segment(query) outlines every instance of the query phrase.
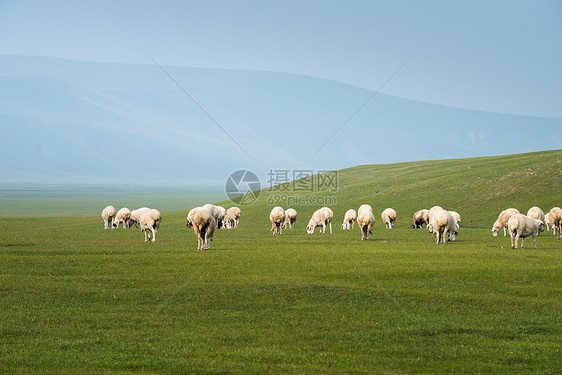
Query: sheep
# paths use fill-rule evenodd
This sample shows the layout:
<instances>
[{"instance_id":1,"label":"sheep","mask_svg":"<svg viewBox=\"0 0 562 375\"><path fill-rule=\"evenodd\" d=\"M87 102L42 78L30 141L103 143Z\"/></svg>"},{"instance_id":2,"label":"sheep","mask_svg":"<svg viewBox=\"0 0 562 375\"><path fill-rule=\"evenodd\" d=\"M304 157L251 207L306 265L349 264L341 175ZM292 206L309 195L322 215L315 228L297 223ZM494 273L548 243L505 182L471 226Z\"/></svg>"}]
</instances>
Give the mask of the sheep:
<instances>
[{"instance_id":1,"label":"sheep","mask_svg":"<svg viewBox=\"0 0 562 375\"><path fill-rule=\"evenodd\" d=\"M115 217L116 213L115 208L112 206L106 206L102 211L101 215L104 222L104 229L112 229L112 225L111 224L113 221Z\"/></svg>"},{"instance_id":2,"label":"sheep","mask_svg":"<svg viewBox=\"0 0 562 375\"><path fill-rule=\"evenodd\" d=\"M155 209L148 210L144 210L139 219L139 223L141 230L145 235L145 243L149 239L151 239L151 233L152 235L152 242L155 242L155 237L161 223L162 219L161 213ZM148 234L148 239L146 238Z\"/></svg>"},{"instance_id":3,"label":"sheep","mask_svg":"<svg viewBox=\"0 0 562 375\"><path fill-rule=\"evenodd\" d=\"M459 213L455 211L448 211L448 212L452 217L457 225L458 226L461 221L461 217Z\"/></svg>"},{"instance_id":4,"label":"sheep","mask_svg":"<svg viewBox=\"0 0 562 375\"><path fill-rule=\"evenodd\" d=\"M206 204L201 208L204 208L208 210L213 216L215 220L216 226L216 228L220 228L223 226L224 214L221 209L225 209L224 208L210 204Z\"/></svg>"},{"instance_id":5,"label":"sheep","mask_svg":"<svg viewBox=\"0 0 562 375\"><path fill-rule=\"evenodd\" d=\"M281 235L283 223L285 222L286 215L284 209L281 207L274 207L271 212L270 215L270 219L272 226L271 230L273 233L273 235Z\"/></svg>"},{"instance_id":6,"label":"sheep","mask_svg":"<svg viewBox=\"0 0 562 375\"><path fill-rule=\"evenodd\" d=\"M445 244L447 240L447 234L449 234L451 238L451 241L455 241L458 233L458 227L452 215L447 211L442 209L440 210L435 209L432 213L429 224L427 225L428 231L433 232L437 244Z\"/></svg>"},{"instance_id":7,"label":"sheep","mask_svg":"<svg viewBox=\"0 0 562 375\"><path fill-rule=\"evenodd\" d=\"M198 240L198 250L210 250L210 244L217 225L214 217L212 213L208 208L197 207L189 211L186 221L186 226L189 228L193 227L193 228Z\"/></svg>"},{"instance_id":8,"label":"sheep","mask_svg":"<svg viewBox=\"0 0 562 375\"><path fill-rule=\"evenodd\" d=\"M382 212L381 216L382 220L385 225L387 229L391 229L394 227L394 223L397 215L395 210L391 208L387 208Z\"/></svg>"},{"instance_id":9,"label":"sheep","mask_svg":"<svg viewBox=\"0 0 562 375\"><path fill-rule=\"evenodd\" d=\"M433 214L438 211L442 210L444 209L440 206L434 206L430 208L428 212L428 224L429 222L430 221Z\"/></svg>"},{"instance_id":10,"label":"sheep","mask_svg":"<svg viewBox=\"0 0 562 375\"><path fill-rule=\"evenodd\" d=\"M218 224L217 228L226 228L226 221L225 223L226 217L226 211L227 211L224 207L220 206L216 206L218 209L220 213L220 220Z\"/></svg>"},{"instance_id":11,"label":"sheep","mask_svg":"<svg viewBox=\"0 0 562 375\"><path fill-rule=\"evenodd\" d=\"M545 221L545 217L544 213L539 207L535 206L531 208L530 208L527 213L527 216L541 221L544 223Z\"/></svg>"},{"instance_id":12,"label":"sheep","mask_svg":"<svg viewBox=\"0 0 562 375\"><path fill-rule=\"evenodd\" d=\"M544 223L546 226L546 230L549 231L550 229L554 229L553 232L553 234L556 234L556 231L554 227L554 223L552 221L550 217L550 212L549 212L545 214L545 218Z\"/></svg>"},{"instance_id":13,"label":"sheep","mask_svg":"<svg viewBox=\"0 0 562 375\"><path fill-rule=\"evenodd\" d=\"M131 215L129 221L129 228L132 224L133 225L138 228L138 224L140 219L140 216L146 211L150 210L150 208L146 207L142 207L131 211Z\"/></svg>"},{"instance_id":14,"label":"sheep","mask_svg":"<svg viewBox=\"0 0 562 375\"><path fill-rule=\"evenodd\" d=\"M498 233L503 227L504 231L504 236L505 238L506 234L507 223L510 217L521 212L514 208L510 208L508 209L503 211L499 214L498 219L494 222L492 230L493 236L497 236Z\"/></svg>"},{"instance_id":15,"label":"sheep","mask_svg":"<svg viewBox=\"0 0 562 375\"><path fill-rule=\"evenodd\" d=\"M238 227L239 221L241 215L241 211L240 208L236 207L232 207L227 210L226 209L225 222L225 227L228 228L232 228L236 229Z\"/></svg>"},{"instance_id":16,"label":"sheep","mask_svg":"<svg viewBox=\"0 0 562 375\"><path fill-rule=\"evenodd\" d=\"M119 223L123 222L123 228L129 228L129 223L131 215L131 211L127 208L126 207L122 208L117 212L116 216L113 220L113 225L114 229L119 227Z\"/></svg>"},{"instance_id":17,"label":"sheep","mask_svg":"<svg viewBox=\"0 0 562 375\"><path fill-rule=\"evenodd\" d=\"M428 224L429 220L428 216L429 210L427 209L423 209L418 211L413 215L413 223L412 227L415 229L422 228L424 224Z\"/></svg>"},{"instance_id":18,"label":"sheep","mask_svg":"<svg viewBox=\"0 0 562 375\"><path fill-rule=\"evenodd\" d=\"M361 230L361 240L369 240L369 234L372 234L371 229L375 222L375 218L373 214L372 209L370 205L365 204L360 206L358 210L357 222Z\"/></svg>"},{"instance_id":19,"label":"sheep","mask_svg":"<svg viewBox=\"0 0 562 375\"><path fill-rule=\"evenodd\" d=\"M559 207L553 207L549 212L549 218L552 223L553 223L554 231L558 233L557 239L561 239L562 237L562 209Z\"/></svg>"},{"instance_id":20,"label":"sheep","mask_svg":"<svg viewBox=\"0 0 562 375\"><path fill-rule=\"evenodd\" d=\"M295 209L291 208L290 208L285 211L286 216L285 220L283 224L283 228L284 228L288 225L290 229L293 229L294 227L294 223L296 222L297 216L297 212Z\"/></svg>"},{"instance_id":21,"label":"sheep","mask_svg":"<svg viewBox=\"0 0 562 375\"><path fill-rule=\"evenodd\" d=\"M326 225L329 224L330 230L330 234L332 234L332 227L333 211L327 207L323 207L315 211L310 220L306 228L308 234L314 233L314 228L322 226L321 231L324 235L325 231Z\"/></svg>"},{"instance_id":22,"label":"sheep","mask_svg":"<svg viewBox=\"0 0 562 375\"><path fill-rule=\"evenodd\" d=\"M507 224L511 239L511 247L517 249L518 240L521 236L522 239L521 246L522 249L524 246L524 241L525 237L533 236L534 246L536 250L536 237L544 230L544 226L542 221L530 217L522 214L516 214L511 216Z\"/></svg>"},{"instance_id":23,"label":"sheep","mask_svg":"<svg viewBox=\"0 0 562 375\"><path fill-rule=\"evenodd\" d=\"M342 225L342 229L353 229L355 221L357 220L357 212L353 209L349 209L345 214L344 219Z\"/></svg>"}]
</instances>

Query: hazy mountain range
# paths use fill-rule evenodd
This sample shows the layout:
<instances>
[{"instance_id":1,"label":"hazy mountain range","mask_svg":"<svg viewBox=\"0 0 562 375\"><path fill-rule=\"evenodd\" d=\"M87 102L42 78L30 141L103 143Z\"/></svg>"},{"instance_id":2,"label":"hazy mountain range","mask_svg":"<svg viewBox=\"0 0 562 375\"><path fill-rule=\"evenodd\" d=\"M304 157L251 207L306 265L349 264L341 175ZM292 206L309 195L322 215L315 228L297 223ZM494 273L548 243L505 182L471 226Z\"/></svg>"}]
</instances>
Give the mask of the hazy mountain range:
<instances>
[{"instance_id":1,"label":"hazy mountain range","mask_svg":"<svg viewBox=\"0 0 562 375\"><path fill-rule=\"evenodd\" d=\"M562 148L562 119L532 117L461 109L404 99L379 93L345 124L349 118L374 92L338 82L306 76L271 72L222 70L180 67L163 67L164 71L156 64L139 65L85 62L41 57L0 56L0 120L2 135L0 182L38 182L177 184L223 183L231 172L247 167L264 179L269 170L330 170L365 164L506 154ZM334 137L314 154L344 123Z\"/></svg>"}]
</instances>

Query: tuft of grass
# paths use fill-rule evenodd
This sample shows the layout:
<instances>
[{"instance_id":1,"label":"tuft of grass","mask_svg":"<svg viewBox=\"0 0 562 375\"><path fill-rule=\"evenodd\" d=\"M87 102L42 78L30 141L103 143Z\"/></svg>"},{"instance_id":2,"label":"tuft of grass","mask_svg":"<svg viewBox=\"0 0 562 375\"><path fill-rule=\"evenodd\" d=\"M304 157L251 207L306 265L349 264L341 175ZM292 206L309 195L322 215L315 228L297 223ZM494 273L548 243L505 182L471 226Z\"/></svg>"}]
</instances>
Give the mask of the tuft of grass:
<instances>
[{"instance_id":1,"label":"tuft of grass","mask_svg":"<svg viewBox=\"0 0 562 375\"><path fill-rule=\"evenodd\" d=\"M382 374L447 373L484 373L555 374L560 372L562 242L546 231L537 238L537 248L510 249L509 237L491 237L490 228L500 210L513 206L524 212L534 204L546 210L559 203L561 151L500 157L356 167L338 172L339 180L335 196L333 235L306 235L305 226L316 205L297 205L297 227L273 237L268 219L271 199L279 191L263 191L256 203L243 207L240 228L216 231L210 251L197 251L194 233L185 227L186 210L165 212L156 243L146 243L139 229L104 230L101 217L21 218L0 218L4 234L0 242L0 373L124 373L193 374L332 373ZM428 231L410 229L413 212L436 204L460 212L463 224L457 241L437 246ZM346 210L369 202L378 214L388 206L399 212L395 229L386 230L378 215L370 241L360 241L360 230L344 231L339 226ZM301 195L311 197L319 192L309 192Z\"/></svg>"}]
</instances>

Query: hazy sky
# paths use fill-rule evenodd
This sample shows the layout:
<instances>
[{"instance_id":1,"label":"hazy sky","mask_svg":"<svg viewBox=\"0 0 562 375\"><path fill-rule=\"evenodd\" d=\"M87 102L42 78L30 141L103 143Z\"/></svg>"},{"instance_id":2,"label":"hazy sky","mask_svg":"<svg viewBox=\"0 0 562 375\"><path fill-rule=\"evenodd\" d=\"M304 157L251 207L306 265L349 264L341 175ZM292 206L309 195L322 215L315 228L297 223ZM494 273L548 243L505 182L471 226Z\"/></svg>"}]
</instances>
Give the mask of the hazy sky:
<instances>
[{"instance_id":1,"label":"hazy sky","mask_svg":"<svg viewBox=\"0 0 562 375\"><path fill-rule=\"evenodd\" d=\"M382 89L384 93L435 103L482 110L562 118L562 1L473 0L467 1L302 1L105 1L46 1L0 0L0 54L37 55L99 61L152 64L149 54L161 64L187 66L289 72L331 79L375 90L413 54L413 59Z\"/></svg>"}]
</instances>

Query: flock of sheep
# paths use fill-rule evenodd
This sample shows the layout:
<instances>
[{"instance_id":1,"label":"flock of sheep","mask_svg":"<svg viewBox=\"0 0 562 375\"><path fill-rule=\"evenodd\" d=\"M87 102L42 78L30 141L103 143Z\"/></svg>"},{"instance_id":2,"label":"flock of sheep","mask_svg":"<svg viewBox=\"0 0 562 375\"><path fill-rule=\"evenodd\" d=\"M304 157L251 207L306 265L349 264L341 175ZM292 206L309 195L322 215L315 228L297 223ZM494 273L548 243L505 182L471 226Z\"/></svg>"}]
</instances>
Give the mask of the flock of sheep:
<instances>
[{"instance_id":1,"label":"flock of sheep","mask_svg":"<svg viewBox=\"0 0 562 375\"><path fill-rule=\"evenodd\" d=\"M510 232L512 248L517 248L519 237L523 248L525 238L532 236L536 249L536 236L543 231L545 223L548 230L553 229L554 234L558 233L558 239L562 238L562 208L554 207L545 215L539 207L532 207L525 216L513 208L502 211L493 225L492 232L495 237L503 227L505 236ZM197 237L199 250L208 250L215 230L221 228L237 229L242 211L237 207L226 208L208 204L189 211L186 221L186 226L193 229ZM162 217L159 211L145 207L131 211L127 208L123 208L116 212L114 206L107 206L102 212L105 229L118 228L121 222L124 228L129 228L133 225L138 226L145 235L145 241L155 241ZM413 216L413 228L422 228L424 224L433 235L437 244L444 244L449 239L455 242L462 216L454 211L448 211L439 206L435 206L430 209L419 210ZM350 209L345 213L341 229L347 230L353 229L356 221L361 231L361 240L368 240L375 221L372 206L363 203L357 211ZM292 208L285 210L281 207L274 207L270 214L273 235L280 235L286 226L293 230L297 217L297 211ZM313 234L318 226L321 233L325 233L327 225L331 235L332 229L333 211L327 207L322 207L314 212L306 228L307 234ZM393 208L386 208L380 216L387 229L393 229L397 214Z\"/></svg>"}]
</instances>

